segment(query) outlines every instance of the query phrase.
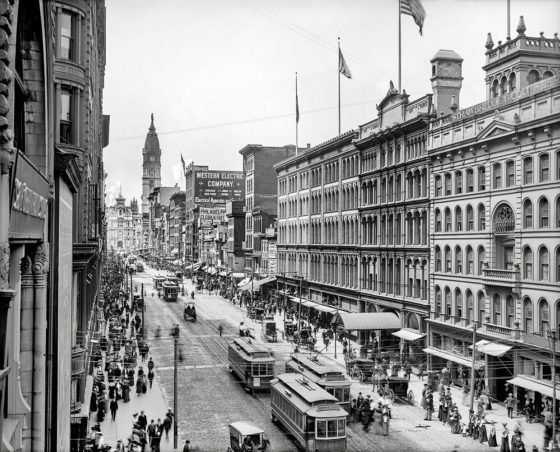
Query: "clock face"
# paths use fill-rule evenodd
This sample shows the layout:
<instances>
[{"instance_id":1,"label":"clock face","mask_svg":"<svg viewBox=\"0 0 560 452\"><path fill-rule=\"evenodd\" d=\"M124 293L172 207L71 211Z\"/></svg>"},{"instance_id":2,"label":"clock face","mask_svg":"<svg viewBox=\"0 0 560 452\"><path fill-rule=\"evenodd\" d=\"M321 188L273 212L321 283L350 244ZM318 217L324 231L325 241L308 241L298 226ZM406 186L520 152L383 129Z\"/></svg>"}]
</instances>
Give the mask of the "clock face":
<instances>
[{"instance_id":1,"label":"clock face","mask_svg":"<svg viewBox=\"0 0 560 452\"><path fill-rule=\"evenodd\" d=\"M153 161L155 160L154 156L150 156L150 161L154 162Z\"/></svg>"}]
</instances>

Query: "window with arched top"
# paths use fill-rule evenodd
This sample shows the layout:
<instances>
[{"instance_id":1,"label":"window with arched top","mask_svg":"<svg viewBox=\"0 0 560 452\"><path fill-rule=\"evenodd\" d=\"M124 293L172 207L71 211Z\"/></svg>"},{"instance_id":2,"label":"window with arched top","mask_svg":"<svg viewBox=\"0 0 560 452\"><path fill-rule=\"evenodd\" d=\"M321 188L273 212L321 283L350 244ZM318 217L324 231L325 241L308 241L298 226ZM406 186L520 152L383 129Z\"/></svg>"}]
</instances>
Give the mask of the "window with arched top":
<instances>
[{"instance_id":1,"label":"window with arched top","mask_svg":"<svg viewBox=\"0 0 560 452\"><path fill-rule=\"evenodd\" d=\"M466 292L466 309L464 314L466 325L469 325L474 318L474 298L472 293L469 289Z\"/></svg>"},{"instance_id":2,"label":"window with arched top","mask_svg":"<svg viewBox=\"0 0 560 452\"><path fill-rule=\"evenodd\" d=\"M530 199L526 199L523 204L523 228L528 229L534 228L533 227L533 207L532 203Z\"/></svg>"},{"instance_id":3,"label":"window with arched top","mask_svg":"<svg viewBox=\"0 0 560 452\"><path fill-rule=\"evenodd\" d=\"M451 290L447 287L445 287L444 292L445 311L444 313L447 319L448 318L452 315L452 303Z\"/></svg>"},{"instance_id":4,"label":"window with arched top","mask_svg":"<svg viewBox=\"0 0 560 452\"><path fill-rule=\"evenodd\" d=\"M506 326L510 328L514 328L515 314L515 309L513 296L509 295L506 298Z\"/></svg>"},{"instance_id":5,"label":"window with arched top","mask_svg":"<svg viewBox=\"0 0 560 452\"><path fill-rule=\"evenodd\" d=\"M442 195L442 179L440 175L436 175L435 177L434 175L435 196L436 197L441 197Z\"/></svg>"},{"instance_id":6,"label":"window with arched top","mask_svg":"<svg viewBox=\"0 0 560 452\"><path fill-rule=\"evenodd\" d=\"M455 231L459 232L463 230L463 220L462 211L461 209L458 205L455 210Z\"/></svg>"},{"instance_id":7,"label":"window with arched top","mask_svg":"<svg viewBox=\"0 0 560 452\"><path fill-rule=\"evenodd\" d=\"M502 168L500 163L495 163L492 168L493 186L494 189L498 189L502 188Z\"/></svg>"},{"instance_id":8,"label":"window with arched top","mask_svg":"<svg viewBox=\"0 0 560 452\"><path fill-rule=\"evenodd\" d=\"M451 250L449 246L445 246L444 250L445 258L445 271L446 273L450 273L453 271L452 270Z\"/></svg>"},{"instance_id":9,"label":"window with arched top","mask_svg":"<svg viewBox=\"0 0 560 452\"><path fill-rule=\"evenodd\" d=\"M515 91L516 89L516 75L515 73L511 73L509 76L508 82L509 88L509 92Z\"/></svg>"},{"instance_id":10,"label":"window with arched top","mask_svg":"<svg viewBox=\"0 0 560 452\"><path fill-rule=\"evenodd\" d=\"M467 178L466 185L466 192L469 193L474 192L474 172L472 168L468 168L466 172L466 180Z\"/></svg>"},{"instance_id":11,"label":"window with arched top","mask_svg":"<svg viewBox=\"0 0 560 452\"><path fill-rule=\"evenodd\" d=\"M512 160L506 162L506 187L511 187L515 186L515 165L514 161L510 161Z\"/></svg>"},{"instance_id":12,"label":"window with arched top","mask_svg":"<svg viewBox=\"0 0 560 452\"><path fill-rule=\"evenodd\" d=\"M474 253L472 248L469 244L466 249L467 267L466 266L467 274L472 275L474 275Z\"/></svg>"},{"instance_id":13,"label":"window with arched top","mask_svg":"<svg viewBox=\"0 0 560 452\"><path fill-rule=\"evenodd\" d=\"M550 314L548 302L543 299L539 301L539 332L543 333L547 332L550 328L549 318Z\"/></svg>"},{"instance_id":14,"label":"window with arched top","mask_svg":"<svg viewBox=\"0 0 560 452\"><path fill-rule=\"evenodd\" d=\"M478 191L485 191L486 187L486 173L484 165L477 168L478 187Z\"/></svg>"},{"instance_id":15,"label":"window with arched top","mask_svg":"<svg viewBox=\"0 0 560 452\"><path fill-rule=\"evenodd\" d=\"M438 246L436 246L435 249L435 271L437 272L441 272L442 270L442 259L441 248Z\"/></svg>"},{"instance_id":16,"label":"window with arched top","mask_svg":"<svg viewBox=\"0 0 560 452\"><path fill-rule=\"evenodd\" d=\"M523 251L523 275L524 279L533 279L533 254L532 249L528 246L526 246Z\"/></svg>"},{"instance_id":17,"label":"window with arched top","mask_svg":"<svg viewBox=\"0 0 560 452\"><path fill-rule=\"evenodd\" d=\"M444 213L445 232L452 232L452 228L451 211L450 209L446 207Z\"/></svg>"},{"instance_id":18,"label":"window with arched top","mask_svg":"<svg viewBox=\"0 0 560 452\"><path fill-rule=\"evenodd\" d=\"M514 231L515 227L515 217L513 211L510 206L506 204L502 204L497 210L494 217L493 226L494 232L509 232Z\"/></svg>"},{"instance_id":19,"label":"window with arched top","mask_svg":"<svg viewBox=\"0 0 560 452\"><path fill-rule=\"evenodd\" d=\"M455 321L460 321L463 317L463 298L461 290L457 287L455 290L455 308L456 306L455 313Z\"/></svg>"},{"instance_id":20,"label":"window with arched top","mask_svg":"<svg viewBox=\"0 0 560 452\"><path fill-rule=\"evenodd\" d=\"M468 231L474 231L474 213L473 209L471 205L468 205L466 209L466 222L467 220L466 229Z\"/></svg>"},{"instance_id":21,"label":"window with arched top","mask_svg":"<svg viewBox=\"0 0 560 452\"><path fill-rule=\"evenodd\" d=\"M544 197L539 200L539 227L542 228L548 228L549 226L549 204L548 199Z\"/></svg>"},{"instance_id":22,"label":"window with arched top","mask_svg":"<svg viewBox=\"0 0 560 452\"><path fill-rule=\"evenodd\" d=\"M435 213L435 232L442 232L442 219L441 210L438 208L436 208Z\"/></svg>"},{"instance_id":23,"label":"window with arched top","mask_svg":"<svg viewBox=\"0 0 560 452\"><path fill-rule=\"evenodd\" d=\"M461 247L457 246L455 248L455 273L462 273L463 271L463 255Z\"/></svg>"},{"instance_id":24,"label":"window with arched top","mask_svg":"<svg viewBox=\"0 0 560 452\"><path fill-rule=\"evenodd\" d=\"M491 97L494 98L498 97L499 95L499 83L497 79L495 79L492 84L491 93Z\"/></svg>"},{"instance_id":25,"label":"window with arched top","mask_svg":"<svg viewBox=\"0 0 560 452\"><path fill-rule=\"evenodd\" d=\"M451 174L447 173L444 176L444 182L445 196L448 196L452 194L452 183Z\"/></svg>"},{"instance_id":26,"label":"window with arched top","mask_svg":"<svg viewBox=\"0 0 560 452\"><path fill-rule=\"evenodd\" d=\"M532 333L534 328L533 327L533 306L532 302L530 298L526 297L523 301L523 328L526 333Z\"/></svg>"},{"instance_id":27,"label":"window with arched top","mask_svg":"<svg viewBox=\"0 0 560 452\"><path fill-rule=\"evenodd\" d=\"M494 294L492 301L492 323L496 325L500 325L501 323L501 299L499 295L500 294Z\"/></svg>"},{"instance_id":28,"label":"window with arched top","mask_svg":"<svg viewBox=\"0 0 560 452\"><path fill-rule=\"evenodd\" d=\"M539 182L548 182L550 179L550 158L548 154L544 153L539 156Z\"/></svg>"},{"instance_id":29,"label":"window with arched top","mask_svg":"<svg viewBox=\"0 0 560 452\"><path fill-rule=\"evenodd\" d=\"M502 95L507 93L507 78L504 76L503 76L500 81L500 94Z\"/></svg>"},{"instance_id":30,"label":"window with arched top","mask_svg":"<svg viewBox=\"0 0 560 452\"><path fill-rule=\"evenodd\" d=\"M485 297L483 292L479 291L477 294L477 312L478 318L477 320L481 323L486 321L485 317L486 313L485 308Z\"/></svg>"},{"instance_id":31,"label":"window with arched top","mask_svg":"<svg viewBox=\"0 0 560 452\"><path fill-rule=\"evenodd\" d=\"M529 185L533 183L533 161L532 157L527 157L523 159L523 181L524 185Z\"/></svg>"},{"instance_id":32,"label":"window with arched top","mask_svg":"<svg viewBox=\"0 0 560 452\"><path fill-rule=\"evenodd\" d=\"M478 275L482 275L486 259L485 256L485 250L483 246L479 246L477 251L478 257L478 269L477 273Z\"/></svg>"},{"instance_id":33,"label":"window with arched top","mask_svg":"<svg viewBox=\"0 0 560 452\"><path fill-rule=\"evenodd\" d=\"M463 191L463 176L462 171L456 171L455 174L455 194L461 194Z\"/></svg>"},{"instance_id":34,"label":"window with arched top","mask_svg":"<svg viewBox=\"0 0 560 452\"><path fill-rule=\"evenodd\" d=\"M548 249L543 245L539 250L539 281L549 281L549 254Z\"/></svg>"},{"instance_id":35,"label":"window with arched top","mask_svg":"<svg viewBox=\"0 0 560 452\"><path fill-rule=\"evenodd\" d=\"M530 84L538 82L540 79L540 75L538 71L533 69L534 70L530 70L527 75L527 80L528 84Z\"/></svg>"},{"instance_id":36,"label":"window with arched top","mask_svg":"<svg viewBox=\"0 0 560 452\"><path fill-rule=\"evenodd\" d=\"M442 313L442 296L441 289L440 287L436 285L435 288L435 314L436 318L440 316Z\"/></svg>"},{"instance_id":37,"label":"window with arched top","mask_svg":"<svg viewBox=\"0 0 560 452\"><path fill-rule=\"evenodd\" d=\"M484 205L481 202L478 207L478 231L482 231L486 229L486 213Z\"/></svg>"}]
</instances>

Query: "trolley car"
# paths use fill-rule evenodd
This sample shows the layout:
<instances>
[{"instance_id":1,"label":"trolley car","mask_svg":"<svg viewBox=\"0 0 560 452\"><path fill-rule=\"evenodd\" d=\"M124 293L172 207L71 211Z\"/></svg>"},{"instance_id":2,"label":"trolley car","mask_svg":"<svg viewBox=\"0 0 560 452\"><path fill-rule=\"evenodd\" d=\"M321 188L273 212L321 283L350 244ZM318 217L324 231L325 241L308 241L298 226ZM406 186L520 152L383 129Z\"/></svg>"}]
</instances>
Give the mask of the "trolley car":
<instances>
[{"instance_id":1,"label":"trolley car","mask_svg":"<svg viewBox=\"0 0 560 452\"><path fill-rule=\"evenodd\" d=\"M194 302L192 301L187 301L184 308L183 315L184 320L189 321L196 322L197 320L196 306Z\"/></svg>"},{"instance_id":2,"label":"trolley car","mask_svg":"<svg viewBox=\"0 0 560 452\"><path fill-rule=\"evenodd\" d=\"M174 284L166 282L161 285L163 286L162 287L163 297L165 301L177 301L178 297L178 286Z\"/></svg>"},{"instance_id":3,"label":"trolley car","mask_svg":"<svg viewBox=\"0 0 560 452\"><path fill-rule=\"evenodd\" d=\"M350 387L352 383L346 379L344 373L335 366L331 365L321 357L308 354L303 354L293 353L289 361L286 362L285 369L286 373L298 373L315 383L337 399L337 404L349 413L351 404L350 393Z\"/></svg>"},{"instance_id":4,"label":"trolley car","mask_svg":"<svg viewBox=\"0 0 560 452\"><path fill-rule=\"evenodd\" d=\"M274 377L274 359L268 350L261 345L255 343L249 338L235 338L229 345L228 350L229 370L240 378L246 390L252 393L256 390L268 390L270 387L270 382Z\"/></svg>"},{"instance_id":5,"label":"trolley car","mask_svg":"<svg viewBox=\"0 0 560 452\"><path fill-rule=\"evenodd\" d=\"M312 452L320 451L339 452L346 451L346 420L347 412L338 405L335 397L322 389L316 384L299 374L292 373L280 374L272 381L271 398L271 414L273 422L278 422L289 432L298 443L302 450Z\"/></svg>"},{"instance_id":6,"label":"trolley car","mask_svg":"<svg viewBox=\"0 0 560 452\"><path fill-rule=\"evenodd\" d=\"M164 276L154 276L153 279L153 288L157 290L161 289L162 285L166 280L166 277Z\"/></svg>"}]
</instances>

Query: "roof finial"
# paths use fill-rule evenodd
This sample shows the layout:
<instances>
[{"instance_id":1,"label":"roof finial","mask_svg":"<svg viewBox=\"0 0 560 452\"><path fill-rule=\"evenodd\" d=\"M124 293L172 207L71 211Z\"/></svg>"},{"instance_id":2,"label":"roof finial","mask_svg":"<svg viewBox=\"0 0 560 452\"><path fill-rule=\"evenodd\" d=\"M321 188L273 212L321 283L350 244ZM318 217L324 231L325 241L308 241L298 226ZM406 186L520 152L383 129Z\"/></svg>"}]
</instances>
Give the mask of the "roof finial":
<instances>
[{"instance_id":1,"label":"roof finial","mask_svg":"<svg viewBox=\"0 0 560 452\"><path fill-rule=\"evenodd\" d=\"M490 32L489 31L487 35L487 39L485 45L485 47L488 49L486 50L490 50L494 47L494 43Z\"/></svg>"},{"instance_id":2,"label":"roof finial","mask_svg":"<svg viewBox=\"0 0 560 452\"><path fill-rule=\"evenodd\" d=\"M149 129L150 130L152 131L155 130L154 121L154 116L152 112L151 115L151 123Z\"/></svg>"},{"instance_id":3,"label":"roof finial","mask_svg":"<svg viewBox=\"0 0 560 452\"><path fill-rule=\"evenodd\" d=\"M523 16L520 16L519 22L516 30L520 36L524 36L524 34L527 28L526 28Z\"/></svg>"}]
</instances>

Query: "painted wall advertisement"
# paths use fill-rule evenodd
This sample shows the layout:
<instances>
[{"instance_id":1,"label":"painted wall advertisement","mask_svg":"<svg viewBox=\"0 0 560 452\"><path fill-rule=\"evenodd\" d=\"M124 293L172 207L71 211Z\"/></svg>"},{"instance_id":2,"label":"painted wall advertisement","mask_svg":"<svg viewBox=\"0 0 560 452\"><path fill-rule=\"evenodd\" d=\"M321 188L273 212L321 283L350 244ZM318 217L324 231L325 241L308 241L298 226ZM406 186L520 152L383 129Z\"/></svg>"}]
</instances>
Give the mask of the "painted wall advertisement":
<instances>
[{"instance_id":1,"label":"painted wall advertisement","mask_svg":"<svg viewBox=\"0 0 560 452\"><path fill-rule=\"evenodd\" d=\"M210 207L225 206L226 202L230 200L239 201L244 201L245 195L245 186L244 173L241 171L196 171L195 176L195 191L194 196L196 205L203 207Z\"/></svg>"},{"instance_id":2,"label":"painted wall advertisement","mask_svg":"<svg viewBox=\"0 0 560 452\"><path fill-rule=\"evenodd\" d=\"M226 221L227 219L225 215L225 206L221 207L200 207L199 214L199 219L200 221L199 226L220 224L222 222Z\"/></svg>"}]
</instances>

